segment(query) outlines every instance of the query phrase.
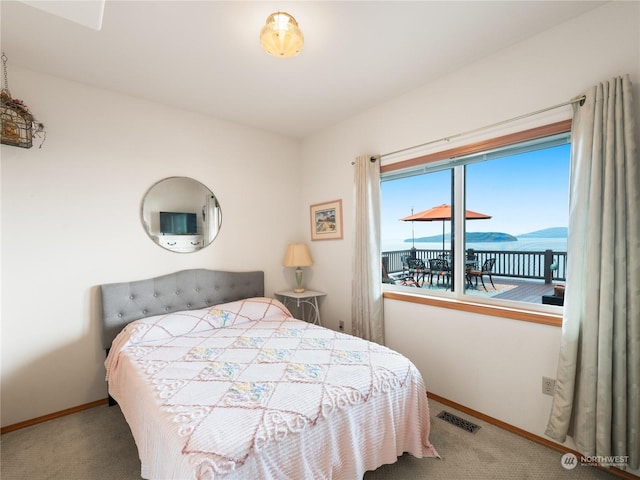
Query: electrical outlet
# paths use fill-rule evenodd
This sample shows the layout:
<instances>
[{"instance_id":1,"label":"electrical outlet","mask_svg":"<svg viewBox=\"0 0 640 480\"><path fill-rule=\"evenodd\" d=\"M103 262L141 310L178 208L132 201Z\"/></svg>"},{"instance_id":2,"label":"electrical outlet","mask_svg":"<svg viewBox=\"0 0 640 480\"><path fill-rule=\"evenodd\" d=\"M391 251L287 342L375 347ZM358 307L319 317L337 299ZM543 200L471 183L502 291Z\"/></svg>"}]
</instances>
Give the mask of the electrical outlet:
<instances>
[{"instance_id":1,"label":"electrical outlet","mask_svg":"<svg viewBox=\"0 0 640 480\"><path fill-rule=\"evenodd\" d=\"M339 329L340 331L344 331L344 321L339 321Z\"/></svg>"},{"instance_id":2,"label":"electrical outlet","mask_svg":"<svg viewBox=\"0 0 640 480\"><path fill-rule=\"evenodd\" d=\"M550 378L546 377L542 377L542 393L544 394L553 396L554 395L555 387L555 379Z\"/></svg>"}]
</instances>

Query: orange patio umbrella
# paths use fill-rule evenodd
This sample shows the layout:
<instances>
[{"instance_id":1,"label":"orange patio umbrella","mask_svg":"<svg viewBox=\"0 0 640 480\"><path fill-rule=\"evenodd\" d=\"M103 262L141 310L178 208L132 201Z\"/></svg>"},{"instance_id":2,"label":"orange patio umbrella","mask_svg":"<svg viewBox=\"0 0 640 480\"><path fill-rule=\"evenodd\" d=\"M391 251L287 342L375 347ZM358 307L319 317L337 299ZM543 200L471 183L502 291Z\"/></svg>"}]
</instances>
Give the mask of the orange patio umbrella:
<instances>
[{"instance_id":1,"label":"orange patio umbrella","mask_svg":"<svg viewBox=\"0 0 640 480\"><path fill-rule=\"evenodd\" d=\"M443 242L443 252L445 249L445 221L450 220L452 217L451 206L447 204L441 204L441 205L411 215L400 219L403 221L437 221L442 220L443 230L442 236ZM465 210L465 219L469 220L480 219L490 219L491 216L473 211L469 210Z\"/></svg>"}]
</instances>

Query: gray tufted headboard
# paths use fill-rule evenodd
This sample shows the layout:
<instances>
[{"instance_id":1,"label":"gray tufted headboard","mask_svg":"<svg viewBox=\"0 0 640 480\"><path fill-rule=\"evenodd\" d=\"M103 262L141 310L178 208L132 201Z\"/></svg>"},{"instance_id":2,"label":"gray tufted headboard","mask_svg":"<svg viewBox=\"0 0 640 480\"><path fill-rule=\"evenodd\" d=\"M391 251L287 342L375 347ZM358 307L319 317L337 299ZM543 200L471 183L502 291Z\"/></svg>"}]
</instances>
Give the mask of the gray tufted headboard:
<instances>
[{"instance_id":1,"label":"gray tufted headboard","mask_svg":"<svg viewBox=\"0 0 640 480\"><path fill-rule=\"evenodd\" d=\"M112 341L126 324L138 319L161 314L185 310L191 310L247 298L264 296L264 271L244 272L232 272L201 269L191 269L143 280L101 285L103 330L102 342L105 349L110 348Z\"/></svg>"}]
</instances>

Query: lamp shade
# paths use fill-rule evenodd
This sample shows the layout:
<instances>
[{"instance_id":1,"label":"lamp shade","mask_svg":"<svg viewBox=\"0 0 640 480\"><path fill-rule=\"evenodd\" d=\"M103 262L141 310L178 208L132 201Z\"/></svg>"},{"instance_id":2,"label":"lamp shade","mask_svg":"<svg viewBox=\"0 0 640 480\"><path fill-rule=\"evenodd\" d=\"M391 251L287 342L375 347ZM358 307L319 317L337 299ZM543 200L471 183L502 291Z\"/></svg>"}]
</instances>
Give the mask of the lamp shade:
<instances>
[{"instance_id":1,"label":"lamp shade","mask_svg":"<svg viewBox=\"0 0 640 480\"><path fill-rule=\"evenodd\" d=\"M291 57L297 55L301 51L304 41L303 33L300 29L296 20L290 14L283 12L272 13L267 19L265 26L261 29L260 38L261 44L264 50L271 55L282 58Z\"/></svg>"},{"instance_id":2,"label":"lamp shade","mask_svg":"<svg viewBox=\"0 0 640 480\"><path fill-rule=\"evenodd\" d=\"M313 265L313 261L310 254L306 244L298 243L293 244L289 244L282 264L286 267L300 267L309 266Z\"/></svg>"}]
</instances>

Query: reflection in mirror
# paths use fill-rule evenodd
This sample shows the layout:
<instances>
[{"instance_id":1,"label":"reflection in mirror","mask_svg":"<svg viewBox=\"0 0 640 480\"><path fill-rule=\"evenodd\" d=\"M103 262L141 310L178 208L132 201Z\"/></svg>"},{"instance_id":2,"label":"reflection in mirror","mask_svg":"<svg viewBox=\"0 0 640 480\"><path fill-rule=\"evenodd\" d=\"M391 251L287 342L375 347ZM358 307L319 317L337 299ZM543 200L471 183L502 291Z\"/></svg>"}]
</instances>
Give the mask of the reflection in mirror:
<instances>
[{"instance_id":1,"label":"reflection in mirror","mask_svg":"<svg viewBox=\"0 0 640 480\"><path fill-rule=\"evenodd\" d=\"M218 233L221 225L221 211L219 203L211 190L198 181L188 177L169 177L156 183L148 190L143 199L141 213L143 226L150 237L159 245L171 251L184 253L197 251L207 246L214 240Z\"/></svg>"}]
</instances>

